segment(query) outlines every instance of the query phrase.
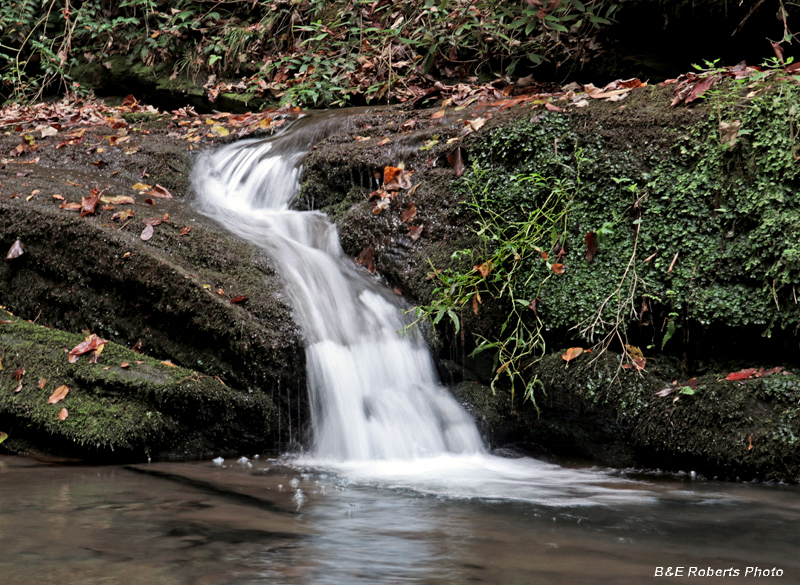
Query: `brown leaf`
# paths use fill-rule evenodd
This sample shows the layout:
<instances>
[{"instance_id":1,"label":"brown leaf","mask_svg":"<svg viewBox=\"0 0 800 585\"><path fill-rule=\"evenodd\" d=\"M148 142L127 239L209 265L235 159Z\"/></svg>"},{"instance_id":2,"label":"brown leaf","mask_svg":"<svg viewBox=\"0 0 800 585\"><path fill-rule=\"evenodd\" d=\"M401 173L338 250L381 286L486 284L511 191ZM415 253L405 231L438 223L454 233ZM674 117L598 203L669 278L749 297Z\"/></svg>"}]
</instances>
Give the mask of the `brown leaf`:
<instances>
[{"instance_id":1,"label":"brown leaf","mask_svg":"<svg viewBox=\"0 0 800 585\"><path fill-rule=\"evenodd\" d=\"M150 224L146 224L142 232L141 231L140 239L144 241L151 239L154 233L154 227Z\"/></svg>"},{"instance_id":2,"label":"brown leaf","mask_svg":"<svg viewBox=\"0 0 800 585\"><path fill-rule=\"evenodd\" d=\"M166 199L172 199L173 197L167 189L157 183L152 189L149 190L144 194L154 197Z\"/></svg>"},{"instance_id":3,"label":"brown leaf","mask_svg":"<svg viewBox=\"0 0 800 585\"><path fill-rule=\"evenodd\" d=\"M149 191L154 188L153 187L153 186L141 183L137 183L132 186L132 189L139 191Z\"/></svg>"},{"instance_id":4,"label":"brown leaf","mask_svg":"<svg viewBox=\"0 0 800 585\"><path fill-rule=\"evenodd\" d=\"M23 384L21 383L15 388L14 393L18 393L22 390L23 386Z\"/></svg>"},{"instance_id":5,"label":"brown leaf","mask_svg":"<svg viewBox=\"0 0 800 585\"><path fill-rule=\"evenodd\" d=\"M68 411L66 408L62 408L59 413L57 418L61 421L65 420L68 416Z\"/></svg>"},{"instance_id":6,"label":"brown leaf","mask_svg":"<svg viewBox=\"0 0 800 585\"><path fill-rule=\"evenodd\" d=\"M486 262L479 265L475 265L474 268L478 271L481 276L485 278L491 273L493 265L491 260Z\"/></svg>"},{"instance_id":7,"label":"brown leaf","mask_svg":"<svg viewBox=\"0 0 800 585\"><path fill-rule=\"evenodd\" d=\"M445 110L439 110L435 112L430 116L430 119L439 119L445 116Z\"/></svg>"},{"instance_id":8,"label":"brown leaf","mask_svg":"<svg viewBox=\"0 0 800 585\"><path fill-rule=\"evenodd\" d=\"M82 209L82 205L78 203L74 203L64 202L58 207L61 209L65 209L69 211L79 211Z\"/></svg>"},{"instance_id":9,"label":"brown leaf","mask_svg":"<svg viewBox=\"0 0 800 585\"><path fill-rule=\"evenodd\" d=\"M112 215L112 220L123 222L135 216L134 209L128 209L116 213Z\"/></svg>"},{"instance_id":10,"label":"brown leaf","mask_svg":"<svg viewBox=\"0 0 800 585\"><path fill-rule=\"evenodd\" d=\"M423 230L424 225L420 225L418 226L413 226L409 228L409 232L411 240L415 242L419 239Z\"/></svg>"},{"instance_id":11,"label":"brown leaf","mask_svg":"<svg viewBox=\"0 0 800 585\"><path fill-rule=\"evenodd\" d=\"M548 102L546 103L545 104L545 108L550 111L557 112L564 112L563 108L561 108L549 102Z\"/></svg>"},{"instance_id":12,"label":"brown leaf","mask_svg":"<svg viewBox=\"0 0 800 585\"><path fill-rule=\"evenodd\" d=\"M401 222L405 223L409 223L416 217L417 213L415 203L412 201L405 204L401 213Z\"/></svg>"},{"instance_id":13,"label":"brown leaf","mask_svg":"<svg viewBox=\"0 0 800 585\"><path fill-rule=\"evenodd\" d=\"M230 299L230 303L234 304L243 302L247 300L249 296L245 295L241 295L241 296L234 297Z\"/></svg>"},{"instance_id":14,"label":"brown leaf","mask_svg":"<svg viewBox=\"0 0 800 585\"><path fill-rule=\"evenodd\" d=\"M82 197L81 209L80 214L80 218L90 214L94 214L99 201L99 197L95 194L94 194L89 197Z\"/></svg>"},{"instance_id":15,"label":"brown leaf","mask_svg":"<svg viewBox=\"0 0 800 585\"><path fill-rule=\"evenodd\" d=\"M753 377L758 373L758 369L754 368L747 368L733 373L729 373L725 378L725 380L733 381L738 380L742 380L747 379Z\"/></svg>"},{"instance_id":16,"label":"brown leaf","mask_svg":"<svg viewBox=\"0 0 800 585\"><path fill-rule=\"evenodd\" d=\"M562 359L568 362L572 361L584 352L584 349L579 347L569 348L562 356Z\"/></svg>"},{"instance_id":17,"label":"brown leaf","mask_svg":"<svg viewBox=\"0 0 800 585\"><path fill-rule=\"evenodd\" d=\"M18 368L20 369L15 370L12 375L12 379L17 380L21 380L21 379L27 371L23 368Z\"/></svg>"},{"instance_id":18,"label":"brown leaf","mask_svg":"<svg viewBox=\"0 0 800 585\"><path fill-rule=\"evenodd\" d=\"M82 342L73 348L69 353L69 362L74 363L78 361L79 356L91 351L98 349L101 346L107 343L107 341L100 338L95 334L91 334Z\"/></svg>"},{"instance_id":19,"label":"brown leaf","mask_svg":"<svg viewBox=\"0 0 800 585\"><path fill-rule=\"evenodd\" d=\"M750 435L749 434L747 438L748 440L748 450L752 450L753 449L752 436Z\"/></svg>"},{"instance_id":20,"label":"brown leaf","mask_svg":"<svg viewBox=\"0 0 800 585\"><path fill-rule=\"evenodd\" d=\"M181 236L187 235L192 229L192 226L188 226L183 228L182 228L179 234Z\"/></svg>"},{"instance_id":21,"label":"brown leaf","mask_svg":"<svg viewBox=\"0 0 800 585\"><path fill-rule=\"evenodd\" d=\"M144 204L145 203L149 205L154 205L156 204L154 200L150 198L148 198L144 200Z\"/></svg>"},{"instance_id":22,"label":"brown leaf","mask_svg":"<svg viewBox=\"0 0 800 585\"><path fill-rule=\"evenodd\" d=\"M128 368L130 364L127 362L122 362L120 365L121 368Z\"/></svg>"},{"instance_id":23,"label":"brown leaf","mask_svg":"<svg viewBox=\"0 0 800 585\"><path fill-rule=\"evenodd\" d=\"M465 170L465 165L463 159L463 154L460 145L447 156L448 163L454 171L454 175L458 178L462 176Z\"/></svg>"},{"instance_id":24,"label":"brown leaf","mask_svg":"<svg viewBox=\"0 0 800 585\"><path fill-rule=\"evenodd\" d=\"M57 388L51 395L48 400L47 404L53 404L57 403L66 397L69 391L69 389L66 385L62 385Z\"/></svg>"},{"instance_id":25,"label":"brown leaf","mask_svg":"<svg viewBox=\"0 0 800 585\"><path fill-rule=\"evenodd\" d=\"M564 273L566 269L564 265L560 263L555 263L551 265L551 269L557 274L562 274Z\"/></svg>"},{"instance_id":26,"label":"brown leaf","mask_svg":"<svg viewBox=\"0 0 800 585\"><path fill-rule=\"evenodd\" d=\"M361 265L365 267L369 272L374 274L376 271L374 264L374 250L371 245L363 250L356 258L356 262Z\"/></svg>"},{"instance_id":27,"label":"brown leaf","mask_svg":"<svg viewBox=\"0 0 800 585\"><path fill-rule=\"evenodd\" d=\"M161 218L148 218L141 221L145 225L153 226L154 227L159 225L165 221Z\"/></svg>"},{"instance_id":28,"label":"brown leaf","mask_svg":"<svg viewBox=\"0 0 800 585\"><path fill-rule=\"evenodd\" d=\"M709 89L714 85L721 80L721 77L717 75L710 75L710 76L703 78L695 84L687 98L685 99L685 103L688 104L694 101L700 97Z\"/></svg>"},{"instance_id":29,"label":"brown leaf","mask_svg":"<svg viewBox=\"0 0 800 585\"><path fill-rule=\"evenodd\" d=\"M133 197L121 195L116 196L104 196L100 197L100 201L104 203L116 205L131 204L135 204L135 200Z\"/></svg>"},{"instance_id":30,"label":"brown leaf","mask_svg":"<svg viewBox=\"0 0 800 585\"><path fill-rule=\"evenodd\" d=\"M45 387L47 379L45 378L41 378L38 384L38 387L41 391Z\"/></svg>"},{"instance_id":31,"label":"brown leaf","mask_svg":"<svg viewBox=\"0 0 800 585\"><path fill-rule=\"evenodd\" d=\"M596 237L596 232L592 231L587 233L585 237L586 250L585 254L588 262L591 263L593 259L598 247Z\"/></svg>"},{"instance_id":32,"label":"brown leaf","mask_svg":"<svg viewBox=\"0 0 800 585\"><path fill-rule=\"evenodd\" d=\"M16 239L8 251L6 258L7 261L13 260L17 258L25 253L24 247L19 239Z\"/></svg>"},{"instance_id":33,"label":"brown leaf","mask_svg":"<svg viewBox=\"0 0 800 585\"><path fill-rule=\"evenodd\" d=\"M161 362L161 363L170 367L177 367L176 365L169 360L165 360Z\"/></svg>"}]
</instances>

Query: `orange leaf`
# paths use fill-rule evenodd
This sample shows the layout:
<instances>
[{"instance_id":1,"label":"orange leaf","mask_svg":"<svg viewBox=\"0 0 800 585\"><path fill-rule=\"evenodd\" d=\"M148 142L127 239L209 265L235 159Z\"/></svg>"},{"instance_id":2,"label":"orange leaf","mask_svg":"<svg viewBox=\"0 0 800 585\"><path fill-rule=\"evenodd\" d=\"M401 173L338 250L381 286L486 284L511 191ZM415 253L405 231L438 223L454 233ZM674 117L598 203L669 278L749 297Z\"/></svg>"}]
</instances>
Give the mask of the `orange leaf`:
<instances>
[{"instance_id":1,"label":"orange leaf","mask_svg":"<svg viewBox=\"0 0 800 585\"><path fill-rule=\"evenodd\" d=\"M634 357L632 360L634 365L636 369L640 371L644 369L646 361L646 358L638 358Z\"/></svg>"},{"instance_id":2,"label":"orange leaf","mask_svg":"<svg viewBox=\"0 0 800 585\"><path fill-rule=\"evenodd\" d=\"M748 435L748 450L750 450L753 448L752 439L751 435Z\"/></svg>"},{"instance_id":3,"label":"orange leaf","mask_svg":"<svg viewBox=\"0 0 800 585\"><path fill-rule=\"evenodd\" d=\"M566 269L563 264L557 263L555 263L551 265L552 270L557 274L562 274L564 273Z\"/></svg>"},{"instance_id":4,"label":"orange leaf","mask_svg":"<svg viewBox=\"0 0 800 585\"><path fill-rule=\"evenodd\" d=\"M438 111L433 113L430 117L430 119L438 119L444 117L445 113L445 110L440 110Z\"/></svg>"},{"instance_id":5,"label":"orange leaf","mask_svg":"<svg viewBox=\"0 0 800 585\"><path fill-rule=\"evenodd\" d=\"M164 360L166 361L162 361L161 363L170 367L178 367L170 361L168 360Z\"/></svg>"},{"instance_id":6,"label":"orange leaf","mask_svg":"<svg viewBox=\"0 0 800 585\"><path fill-rule=\"evenodd\" d=\"M491 261L488 261L479 265L475 265L474 267L480 274L484 278L488 276L491 272L493 267Z\"/></svg>"},{"instance_id":7,"label":"orange leaf","mask_svg":"<svg viewBox=\"0 0 800 585\"><path fill-rule=\"evenodd\" d=\"M38 387L40 390L44 389L46 382L46 378L41 378L39 382Z\"/></svg>"},{"instance_id":8,"label":"orange leaf","mask_svg":"<svg viewBox=\"0 0 800 585\"><path fill-rule=\"evenodd\" d=\"M66 385L62 385L57 388L48 399L48 404L54 404L60 401L66 396L69 391L69 389Z\"/></svg>"},{"instance_id":9,"label":"orange leaf","mask_svg":"<svg viewBox=\"0 0 800 585\"><path fill-rule=\"evenodd\" d=\"M62 408L59 413L57 418L61 421L65 420L68 416L68 411L66 408Z\"/></svg>"},{"instance_id":10,"label":"orange leaf","mask_svg":"<svg viewBox=\"0 0 800 585\"><path fill-rule=\"evenodd\" d=\"M569 348L562 356L562 357L566 362L570 362L576 358L584 352L584 349L579 347Z\"/></svg>"},{"instance_id":11,"label":"orange leaf","mask_svg":"<svg viewBox=\"0 0 800 585\"><path fill-rule=\"evenodd\" d=\"M125 368L129 367L130 364L127 362L122 362L120 365L121 368Z\"/></svg>"},{"instance_id":12,"label":"orange leaf","mask_svg":"<svg viewBox=\"0 0 800 585\"><path fill-rule=\"evenodd\" d=\"M157 183L152 189L148 190L145 194L153 197L168 199L172 199L173 197L167 189Z\"/></svg>"},{"instance_id":13,"label":"orange leaf","mask_svg":"<svg viewBox=\"0 0 800 585\"><path fill-rule=\"evenodd\" d=\"M396 167L386 166L384 169L384 183L387 184L389 183L399 176L403 171L403 169Z\"/></svg>"}]
</instances>

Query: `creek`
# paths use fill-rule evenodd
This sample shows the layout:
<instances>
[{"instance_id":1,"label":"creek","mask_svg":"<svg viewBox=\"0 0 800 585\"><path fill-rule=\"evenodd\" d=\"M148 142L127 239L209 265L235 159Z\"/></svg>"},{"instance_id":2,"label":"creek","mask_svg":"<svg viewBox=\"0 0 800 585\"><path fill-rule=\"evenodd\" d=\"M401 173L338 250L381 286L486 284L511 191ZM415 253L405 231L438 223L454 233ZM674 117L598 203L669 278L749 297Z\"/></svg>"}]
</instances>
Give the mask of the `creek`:
<instances>
[{"instance_id":1,"label":"creek","mask_svg":"<svg viewBox=\"0 0 800 585\"><path fill-rule=\"evenodd\" d=\"M750 581L768 571L780 571L782 583L799 583L800 492L796 486L722 483L697 479L693 474L661 475L600 469L580 462L501 458L487 452L470 417L438 382L428 348L415 334L399 335L409 321L405 304L342 254L335 226L321 213L291 211L305 154L317 141L349 124L347 115L323 114L286 123L287 129L274 137L235 142L198 159L194 179L198 207L230 231L269 252L286 284L286 294L305 337L313 441L304 452L276 460L255 456L208 461L96 467L55 465L13 457L0 457L0 581L5 585L182 584L191 585L406 583L461 585L468 582L492 584L636 584L650 581L659 568L683 567L683 583L707 583L709 570Z\"/></svg>"}]
</instances>

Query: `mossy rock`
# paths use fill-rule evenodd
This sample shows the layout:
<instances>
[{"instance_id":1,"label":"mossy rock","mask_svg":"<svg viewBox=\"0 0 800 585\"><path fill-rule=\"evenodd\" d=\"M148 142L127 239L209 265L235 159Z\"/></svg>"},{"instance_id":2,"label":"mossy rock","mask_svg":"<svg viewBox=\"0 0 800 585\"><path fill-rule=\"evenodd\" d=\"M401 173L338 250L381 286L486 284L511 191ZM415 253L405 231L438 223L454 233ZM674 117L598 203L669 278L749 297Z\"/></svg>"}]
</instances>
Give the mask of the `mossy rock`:
<instances>
[{"instance_id":1,"label":"mossy rock","mask_svg":"<svg viewBox=\"0 0 800 585\"><path fill-rule=\"evenodd\" d=\"M90 363L89 353L80 357L76 363L69 363L67 352L84 340L84 335L69 333L28 322L0 310L0 354L3 360L0 375L0 428L10 436L0 447L18 453L40 452L99 460L139 459L162 454L200 456L219 451L234 451L266 445L277 430L274 421L276 408L265 394L244 392L225 385L221 380L136 353L113 342L106 343L97 363ZM70 390L59 403L49 404L48 399L55 389L64 385ZM66 409L67 417L60 421L61 409Z\"/></svg>"}]
</instances>

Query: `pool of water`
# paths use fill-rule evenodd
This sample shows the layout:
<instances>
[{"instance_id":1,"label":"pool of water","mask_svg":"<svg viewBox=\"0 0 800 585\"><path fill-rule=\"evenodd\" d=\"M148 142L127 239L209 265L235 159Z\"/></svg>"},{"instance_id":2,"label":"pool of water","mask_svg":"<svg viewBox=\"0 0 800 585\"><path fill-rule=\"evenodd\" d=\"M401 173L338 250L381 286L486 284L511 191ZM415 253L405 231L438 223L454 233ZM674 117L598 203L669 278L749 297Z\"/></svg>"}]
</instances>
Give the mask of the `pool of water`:
<instances>
[{"instance_id":1,"label":"pool of water","mask_svg":"<svg viewBox=\"0 0 800 585\"><path fill-rule=\"evenodd\" d=\"M618 491L616 497L596 499L593 492L551 482L541 498L481 496L470 483L458 493L437 494L432 484L409 478L407 471L379 480L365 474L300 467L297 462L259 458L99 467L50 464L8 456L0 457L0 580L3 585L183 584L204 585L287 584L588 584L633 584L665 581L654 577L658 567L684 567L681 583L761 582L755 571L782 571L781 583L800 583L800 492L796 486L725 483L656 476L618 477L587 469L567 470L561 479L570 482L571 473L596 474L604 490ZM699 576L709 570L731 570L725 577Z\"/></svg>"}]
</instances>

